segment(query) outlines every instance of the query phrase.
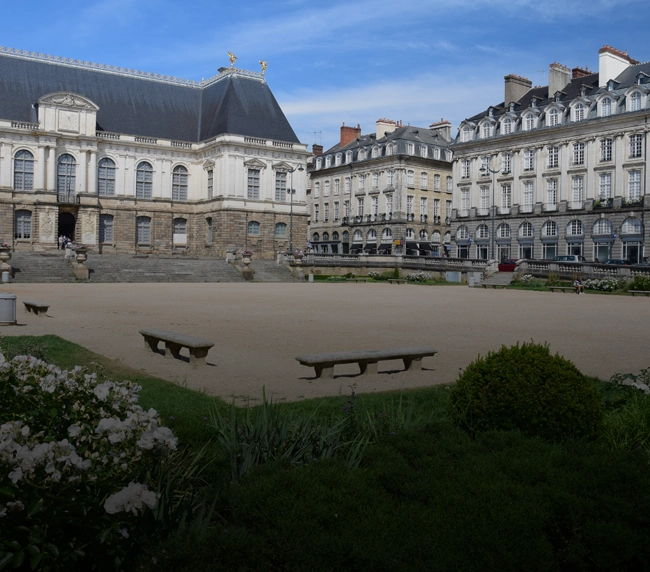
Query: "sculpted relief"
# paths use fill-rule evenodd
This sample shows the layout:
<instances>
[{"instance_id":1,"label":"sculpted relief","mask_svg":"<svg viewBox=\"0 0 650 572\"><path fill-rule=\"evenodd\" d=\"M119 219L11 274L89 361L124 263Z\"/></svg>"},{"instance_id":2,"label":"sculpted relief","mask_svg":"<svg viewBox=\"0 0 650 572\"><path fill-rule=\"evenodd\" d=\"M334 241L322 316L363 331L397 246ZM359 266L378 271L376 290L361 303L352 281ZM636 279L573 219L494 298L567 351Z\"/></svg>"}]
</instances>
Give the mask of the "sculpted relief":
<instances>
[{"instance_id":1,"label":"sculpted relief","mask_svg":"<svg viewBox=\"0 0 650 572\"><path fill-rule=\"evenodd\" d=\"M80 215L82 244L87 245L93 245L97 243L97 213L93 212L82 212Z\"/></svg>"},{"instance_id":2,"label":"sculpted relief","mask_svg":"<svg viewBox=\"0 0 650 572\"><path fill-rule=\"evenodd\" d=\"M55 214L51 211L39 212L39 226L40 230L39 237L39 242L44 243L56 243L55 228Z\"/></svg>"}]
</instances>

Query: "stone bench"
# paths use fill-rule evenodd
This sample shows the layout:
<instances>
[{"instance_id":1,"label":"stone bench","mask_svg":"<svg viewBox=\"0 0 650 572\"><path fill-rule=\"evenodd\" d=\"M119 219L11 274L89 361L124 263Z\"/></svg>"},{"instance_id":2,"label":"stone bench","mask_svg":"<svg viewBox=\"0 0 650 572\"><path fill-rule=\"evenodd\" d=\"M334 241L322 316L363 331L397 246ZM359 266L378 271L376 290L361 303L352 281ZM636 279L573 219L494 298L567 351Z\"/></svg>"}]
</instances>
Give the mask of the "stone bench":
<instances>
[{"instance_id":1,"label":"stone bench","mask_svg":"<svg viewBox=\"0 0 650 572\"><path fill-rule=\"evenodd\" d=\"M368 277L357 277L353 278L349 278L345 281L358 283L361 282L367 282L371 279Z\"/></svg>"},{"instance_id":2,"label":"stone bench","mask_svg":"<svg viewBox=\"0 0 650 572\"><path fill-rule=\"evenodd\" d=\"M315 368L316 378L322 378L333 379L333 367L337 364L358 363L361 374L365 375L377 373L378 361L398 359L403 360L406 371L416 371L421 370L422 358L426 356L434 356L438 351L430 347L402 347L376 350L349 351L303 355L295 358L303 365Z\"/></svg>"},{"instance_id":3,"label":"stone bench","mask_svg":"<svg viewBox=\"0 0 650 572\"><path fill-rule=\"evenodd\" d=\"M490 288L495 289L499 288L504 289L508 286L504 284L497 284L481 283L481 287L484 289Z\"/></svg>"},{"instance_id":4,"label":"stone bench","mask_svg":"<svg viewBox=\"0 0 650 572\"><path fill-rule=\"evenodd\" d=\"M34 301L24 301L23 303L25 307L25 313L33 313L41 317L45 317L47 311L49 307L49 304L45 304L40 302Z\"/></svg>"},{"instance_id":5,"label":"stone bench","mask_svg":"<svg viewBox=\"0 0 650 572\"><path fill-rule=\"evenodd\" d=\"M639 295L649 297L650 295L650 291L628 290L630 291L628 291L634 298L634 296Z\"/></svg>"},{"instance_id":6,"label":"stone bench","mask_svg":"<svg viewBox=\"0 0 650 572\"><path fill-rule=\"evenodd\" d=\"M404 279L388 279L387 282L389 282L391 284L406 284L408 280Z\"/></svg>"},{"instance_id":7,"label":"stone bench","mask_svg":"<svg viewBox=\"0 0 650 572\"><path fill-rule=\"evenodd\" d=\"M548 287L549 290L553 292L558 291L562 291L563 293L567 291L575 292L576 288L573 286L555 286L553 287Z\"/></svg>"},{"instance_id":8,"label":"stone bench","mask_svg":"<svg viewBox=\"0 0 650 572\"><path fill-rule=\"evenodd\" d=\"M197 366L205 363L205 359L208 353L209 349L216 344L207 340L156 328L140 329L139 333L143 335L145 344L145 350L149 350L154 353L158 353L158 345L161 340L165 343L165 349L164 356L168 358L183 359L179 351L183 348L188 348L190 355L190 364Z\"/></svg>"}]
</instances>

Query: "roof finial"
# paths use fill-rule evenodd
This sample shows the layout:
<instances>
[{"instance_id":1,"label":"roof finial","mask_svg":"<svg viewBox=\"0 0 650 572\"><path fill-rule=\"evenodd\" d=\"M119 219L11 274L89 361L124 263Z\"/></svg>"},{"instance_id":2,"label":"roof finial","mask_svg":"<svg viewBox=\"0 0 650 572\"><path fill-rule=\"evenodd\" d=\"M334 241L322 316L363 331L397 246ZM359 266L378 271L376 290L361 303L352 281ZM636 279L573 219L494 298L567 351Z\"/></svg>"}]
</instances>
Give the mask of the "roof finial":
<instances>
[{"instance_id":1,"label":"roof finial","mask_svg":"<svg viewBox=\"0 0 650 572\"><path fill-rule=\"evenodd\" d=\"M262 61L257 62L261 64L262 75L264 75L268 65L266 60L260 60Z\"/></svg>"},{"instance_id":2,"label":"roof finial","mask_svg":"<svg viewBox=\"0 0 650 572\"><path fill-rule=\"evenodd\" d=\"M230 62L230 67L233 68L234 66L235 60L239 59L229 50L228 49L228 54Z\"/></svg>"}]
</instances>

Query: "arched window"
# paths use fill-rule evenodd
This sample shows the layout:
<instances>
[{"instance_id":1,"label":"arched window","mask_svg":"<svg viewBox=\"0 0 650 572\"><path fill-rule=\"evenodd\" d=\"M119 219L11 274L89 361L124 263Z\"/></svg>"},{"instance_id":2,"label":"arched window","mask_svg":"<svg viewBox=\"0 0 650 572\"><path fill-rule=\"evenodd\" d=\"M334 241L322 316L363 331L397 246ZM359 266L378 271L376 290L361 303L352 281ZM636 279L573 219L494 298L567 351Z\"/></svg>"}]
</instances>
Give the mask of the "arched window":
<instances>
[{"instance_id":1,"label":"arched window","mask_svg":"<svg viewBox=\"0 0 650 572\"><path fill-rule=\"evenodd\" d=\"M572 236L579 236L584 234L584 228L583 224L580 220L574 219L568 223L567 228L567 235Z\"/></svg>"},{"instance_id":2,"label":"arched window","mask_svg":"<svg viewBox=\"0 0 650 572\"><path fill-rule=\"evenodd\" d=\"M260 233L260 223L256 221L249 221L247 226L247 230L249 235L259 235Z\"/></svg>"},{"instance_id":3,"label":"arched window","mask_svg":"<svg viewBox=\"0 0 650 572\"><path fill-rule=\"evenodd\" d=\"M363 235L361 230L355 230L353 237L353 242L362 242L363 240Z\"/></svg>"},{"instance_id":4,"label":"arched window","mask_svg":"<svg viewBox=\"0 0 650 572\"><path fill-rule=\"evenodd\" d=\"M31 225L32 213L27 210L16 210L15 213L15 231L14 235L15 239L31 239Z\"/></svg>"},{"instance_id":5,"label":"arched window","mask_svg":"<svg viewBox=\"0 0 650 572\"><path fill-rule=\"evenodd\" d=\"M339 241L340 239L339 233L336 231L335 230L332 234L332 240L335 241Z\"/></svg>"},{"instance_id":6,"label":"arched window","mask_svg":"<svg viewBox=\"0 0 650 572\"><path fill-rule=\"evenodd\" d=\"M109 158L104 158L99 161L98 170L97 191L99 196L115 196L115 171L116 169L114 161Z\"/></svg>"},{"instance_id":7,"label":"arched window","mask_svg":"<svg viewBox=\"0 0 650 572\"><path fill-rule=\"evenodd\" d=\"M57 192L59 202L73 202L75 194L75 183L76 161L72 155L68 154L63 154L58 158L57 165Z\"/></svg>"},{"instance_id":8,"label":"arched window","mask_svg":"<svg viewBox=\"0 0 650 572\"><path fill-rule=\"evenodd\" d=\"M281 237L285 237L287 233L287 225L284 223L276 223L275 228L275 235Z\"/></svg>"},{"instance_id":9,"label":"arched window","mask_svg":"<svg viewBox=\"0 0 650 572\"><path fill-rule=\"evenodd\" d=\"M33 190L34 164L34 158L31 152L24 150L19 150L14 157L14 190Z\"/></svg>"},{"instance_id":10,"label":"arched window","mask_svg":"<svg viewBox=\"0 0 650 572\"><path fill-rule=\"evenodd\" d=\"M601 116L604 117L610 116L612 112L612 100L608 97L607 97L602 100L601 105Z\"/></svg>"},{"instance_id":11,"label":"arched window","mask_svg":"<svg viewBox=\"0 0 650 572\"><path fill-rule=\"evenodd\" d=\"M351 163L353 159L353 155L352 151L347 151L346 154L346 163Z\"/></svg>"},{"instance_id":12,"label":"arched window","mask_svg":"<svg viewBox=\"0 0 650 572\"><path fill-rule=\"evenodd\" d=\"M410 228L409 228L407 229L406 230L406 238L409 239L413 239L415 238L415 234L414 229Z\"/></svg>"},{"instance_id":13,"label":"arched window","mask_svg":"<svg viewBox=\"0 0 650 572\"><path fill-rule=\"evenodd\" d=\"M593 235L608 235L612 234L612 225L610 221L606 219L598 219L595 223L593 229Z\"/></svg>"},{"instance_id":14,"label":"arched window","mask_svg":"<svg viewBox=\"0 0 650 572\"><path fill-rule=\"evenodd\" d=\"M146 162L140 162L136 169L136 198L144 199L148 199L152 198L153 169L150 163Z\"/></svg>"},{"instance_id":15,"label":"arched window","mask_svg":"<svg viewBox=\"0 0 650 572\"><path fill-rule=\"evenodd\" d=\"M431 240L434 243L440 243L441 241L441 235L439 231L435 231L432 233Z\"/></svg>"},{"instance_id":16,"label":"arched window","mask_svg":"<svg viewBox=\"0 0 650 572\"><path fill-rule=\"evenodd\" d=\"M512 120L509 118L507 118L503 120L502 125L502 132L505 136L512 133Z\"/></svg>"},{"instance_id":17,"label":"arched window","mask_svg":"<svg viewBox=\"0 0 650 572\"><path fill-rule=\"evenodd\" d=\"M388 144L386 147L386 156L392 156L394 152L394 149L392 144Z\"/></svg>"},{"instance_id":18,"label":"arched window","mask_svg":"<svg viewBox=\"0 0 650 572\"><path fill-rule=\"evenodd\" d=\"M372 229L370 229L367 234L367 240L369 241L376 242L377 237L377 233L376 230Z\"/></svg>"},{"instance_id":19,"label":"arched window","mask_svg":"<svg viewBox=\"0 0 650 572\"><path fill-rule=\"evenodd\" d=\"M469 238L469 230L467 226L464 225L459 227L456 234L456 238L461 240L465 240Z\"/></svg>"},{"instance_id":20,"label":"arched window","mask_svg":"<svg viewBox=\"0 0 650 572\"><path fill-rule=\"evenodd\" d=\"M322 241L329 241L329 233L327 232L323 232L322 237Z\"/></svg>"},{"instance_id":21,"label":"arched window","mask_svg":"<svg viewBox=\"0 0 650 572\"><path fill-rule=\"evenodd\" d=\"M550 126L554 126L558 125L559 121L559 114L557 109L555 108L554 108L549 111L548 116L548 125Z\"/></svg>"},{"instance_id":22,"label":"arched window","mask_svg":"<svg viewBox=\"0 0 650 572\"><path fill-rule=\"evenodd\" d=\"M319 242L320 240L320 238L319 233L313 233L312 238L312 242Z\"/></svg>"},{"instance_id":23,"label":"arched window","mask_svg":"<svg viewBox=\"0 0 650 572\"><path fill-rule=\"evenodd\" d=\"M462 142L466 142L471 140L471 129L469 126L465 126L462 131L462 135L461 138Z\"/></svg>"},{"instance_id":24,"label":"arched window","mask_svg":"<svg viewBox=\"0 0 650 572\"><path fill-rule=\"evenodd\" d=\"M528 238L533 237L533 228L532 224L528 222L525 222L520 225L519 230L519 237L526 238Z\"/></svg>"},{"instance_id":25,"label":"arched window","mask_svg":"<svg viewBox=\"0 0 650 572\"><path fill-rule=\"evenodd\" d=\"M345 243L349 242L349 235L348 231L344 231L342 235L342 242L346 242Z\"/></svg>"},{"instance_id":26,"label":"arched window","mask_svg":"<svg viewBox=\"0 0 650 572\"><path fill-rule=\"evenodd\" d=\"M446 244L450 244L451 242L451 232L449 231L447 231L444 236L444 243Z\"/></svg>"},{"instance_id":27,"label":"arched window","mask_svg":"<svg viewBox=\"0 0 650 572\"><path fill-rule=\"evenodd\" d=\"M422 240L427 240L428 238L428 234L426 230L422 229L419 232L419 239Z\"/></svg>"},{"instance_id":28,"label":"arched window","mask_svg":"<svg viewBox=\"0 0 650 572\"><path fill-rule=\"evenodd\" d=\"M488 226L483 224L484 225L479 225L476 230L476 237L480 239L488 239L489 237L489 230Z\"/></svg>"},{"instance_id":29,"label":"arched window","mask_svg":"<svg viewBox=\"0 0 650 572\"><path fill-rule=\"evenodd\" d=\"M556 222L552 221L547 221L542 227L542 235L547 237L554 236L558 236L558 228Z\"/></svg>"},{"instance_id":30,"label":"arched window","mask_svg":"<svg viewBox=\"0 0 650 572\"><path fill-rule=\"evenodd\" d=\"M534 127L534 123L535 119L533 113L529 113L525 115L523 124L524 126L524 130L528 131L533 129Z\"/></svg>"},{"instance_id":31,"label":"arched window","mask_svg":"<svg viewBox=\"0 0 650 572\"><path fill-rule=\"evenodd\" d=\"M630 95L630 111L639 111L641 108L641 93L637 91Z\"/></svg>"},{"instance_id":32,"label":"arched window","mask_svg":"<svg viewBox=\"0 0 650 572\"><path fill-rule=\"evenodd\" d=\"M187 168L181 165L177 165L173 170L172 177L172 200L177 201L187 201L188 179L188 173Z\"/></svg>"},{"instance_id":33,"label":"arched window","mask_svg":"<svg viewBox=\"0 0 650 572\"><path fill-rule=\"evenodd\" d=\"M583 121L585 118L585 107L582 103L578 103L574 108L574 121Z\"/></svg>"},{"instance_id":34,"label":"arched window","mask_svg":"<svg viewBox=\"0 0 650 572\"><path fill-rule=\"evenodd\" d=\"M378 158L380 155L380 150L378 147L374 147L372 150L372 157L374 158Z\"/></svg>"},{"instance_id":35,"label":"arched window","mask_svg":"<svg viewBox=\"0 0 650 572\"><path fill-rule=\"evenodd\" d=\"M643 225L640 219L635 217L628 217L623 223L621 230L621 234L642 234Z\"/></svg>"},{"instance_id":36,"label":"arched window","mask_svg":"<svg viewBox=\"0 0 650 572\"><path fill-rule=\"evenodd\" d=\"M391 242L392 238L392 230L389 228L385 228L382 232L382 242Z\"/></svg>"},{"instance_id":37,"label":"arched window","mask_svg":"<svg viewBox=\"0 0 650 572\"><path fill-rule=\"evenodd\" d=\"M146 216L139 216L136 220L136 239L138 245L151 245L151 218Z\"/></svg>"},{"instance_id":38,"label":"arched window","mask_svg":"<svg viewBox=\"0 0 650 572\"><path fill-rule=\"evenodd\" d=\"M101 243L112 243L114 234L113 229L114 218L112 215L102 214L100 217L100 225L99 229L100 235L99 239Z\"/></svg>"},{"instance_id":39,"label":"arched window","mask_svg":"<svg viewBox=\"0 0 650 572\"><path fill-rule=\"evenodd\" d=\"M498 226L496 232L498 238L510 238L511 236L511 230L509 225L504 223Z\"/></svg>"},{"instance_id":40,"label":"arched window","mask_svg":"<svg viewBox=\"0 0 650 572\"><path fill-rule=\"evenodd\" d=\"M491 135L491 125L487 122L482 125L481 133L482 131L482 138L489 138Z\"/></svg>"},{"instance_id":41,"label":"arched window","mask_svg":"<svg viewBox=\"0 0 650 572\"><path fill-rule=\"evenodd\" d=\"M358 152L358 160L365 160L366 158L366 152L364 149L360 149Z\"/></svg>"},{"instance_id":42,"label":"arched window","mask_svg":"<svg viewBox=\"0 0 650 572\"><path fill-rule=\"evenodd\" d=\"M342 161L342 155L341 153L337 153L335 156L335 165L337 166L341 165Z\"/></svg>"},{"instance_id":43,"label":"arched window","mask_svg":"<svg viewBox=\"0 0 650 572\"><path fill-rule=\"evenodd\" d=\"M173 245L187 245L187 223L186 219L182 218L175 218L173 221Z\"/></svg>"}]
</instances>

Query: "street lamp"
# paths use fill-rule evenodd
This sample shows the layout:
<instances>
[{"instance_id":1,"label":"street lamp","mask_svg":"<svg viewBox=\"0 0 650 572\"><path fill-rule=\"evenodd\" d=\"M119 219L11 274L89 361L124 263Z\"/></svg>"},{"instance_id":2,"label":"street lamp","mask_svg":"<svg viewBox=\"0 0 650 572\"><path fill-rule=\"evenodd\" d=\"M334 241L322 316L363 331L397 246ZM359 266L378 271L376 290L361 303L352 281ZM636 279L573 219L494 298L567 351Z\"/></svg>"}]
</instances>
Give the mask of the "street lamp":
<instances>
[{"instance_id":1,"label":"street lamp","mask_svg":"<svg viewBox=\"0 0 650 572\"><path fill-rule=\"evenodd\" d=\"M484 163L479 170L482 174L488 172L492 174L492 211L491 220L492 224L491 233L491 259L495 260L495 210L496 212L495 195L496 181L495 176L501 169L491 169L490 166L491 157L487 157L487 167ZM505 170L501 173L505 176L509 174L509 171Z\"/></svg>"},{"instance_id":2,"label":"street lamp","mask_svg":"<svg viewBox=\"0 0 650 572\"><path fill-rule=\"evenodd\" d=\"M290 197L290 254L293 255L293 243L292 239L293 223L293 195L295 194L295 190L293 187L293 174L297 169L300 173L304 171L304 169L301 165L287 171L290 173L290 187L288 190Z\"/></svg>"}]
</instances>

